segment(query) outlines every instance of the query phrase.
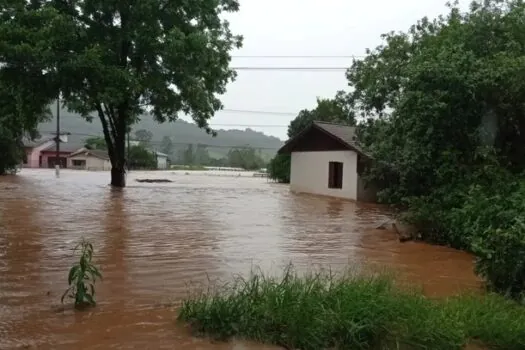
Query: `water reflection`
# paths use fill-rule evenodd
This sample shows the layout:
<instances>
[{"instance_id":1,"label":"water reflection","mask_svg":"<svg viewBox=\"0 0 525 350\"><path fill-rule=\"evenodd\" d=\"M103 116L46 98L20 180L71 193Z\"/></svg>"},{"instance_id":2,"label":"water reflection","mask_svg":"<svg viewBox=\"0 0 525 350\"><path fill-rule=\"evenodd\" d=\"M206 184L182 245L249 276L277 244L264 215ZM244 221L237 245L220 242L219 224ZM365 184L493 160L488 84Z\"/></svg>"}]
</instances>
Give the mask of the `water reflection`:
<instances>
[{"instance_id":1,"label":"water reflection","mask_svg":"<svg viewBox=\"0 0 525 350\"><path fill-rule=\"evenodd\" d=\"M329 218L332 219L338 218L338 219L342 218L342 213L344 208L344 204L342 200L329 199L327 205L327 213Z\"/></svg>"},{"instance_id":2,"label":"water reflection","mask_svg":"<svg viewBox=\"0 0 525 350\"><path fill-rule=\"evenodd\" d=\"M28 318L37 310L44 308L46 296L46 272L47 266L41 266L42 256L42 228L40 204L29 196L20 195L20 190L25 186L30 190L38 188L16 177L10 177L0 188L0 215L2 219L0 225L0 348L16 347L25 341L18 332L19 329L24 329L30 326L31 322ZM39 338L46 337L46 330L41 328L37 330ZM32 300L34 304L28 305L27 300Z\"/></svg>"},{"instance_id":3,"label":"water reflection","mask_svg":"<svg viewBox=\"0 0 525 350\"><path fill-rule=\"evenodd\" d=\"M105 277L115 283L108 284L104 284L105 292L110 295L120 295L125 298L127 293L125 291L131 291L131 287L128 280L129 275L125 257L126 243L130 232L128 212L125 209L125 190L112 188L108 188L106 196L102 198L104 213L104 223L105 229L103 233L103 242L101 254L100 265L103 270ZM97 249L99 245L95 240L94 244ZM95 250L95 257L97 252Z\"/></svg>"}]
</instances>

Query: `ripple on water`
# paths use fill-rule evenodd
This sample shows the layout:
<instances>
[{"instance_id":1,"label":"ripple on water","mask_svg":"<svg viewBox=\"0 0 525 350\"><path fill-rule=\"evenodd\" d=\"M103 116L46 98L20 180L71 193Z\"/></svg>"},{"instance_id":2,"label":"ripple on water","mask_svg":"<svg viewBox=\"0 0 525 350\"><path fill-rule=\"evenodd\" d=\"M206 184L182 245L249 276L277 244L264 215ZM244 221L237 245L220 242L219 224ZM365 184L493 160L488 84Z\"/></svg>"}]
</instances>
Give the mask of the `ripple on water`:
<instances>
[{"instance_id":1,"label":"ripple on water","mask_svg":"<svg viewBox=\"0 0 525 350\"><path fill-rule=\"evenodd\" d=\"M80 346L85 349L271 349L264 346L241 342L215 343L190 337L184 328L174 326L175 311L163 305L166 300L176 301L186 296L190 283L204 285L210 280L230 278L234 273L247 273L257 265L265 271L277 271L291 261L302 269L317 265L344 268L350 264L377 263L397 269L412 280L424 285L428 293L442 295L477 286L477 281L472 274L471 259L468 255L445 248L414 243L399 244L392 233L370 229L387 218L387 212L378 206L362 205L333 199L291 194L285 186L268 183L264 178L213 176L197 174L131 172L128 176L129 187L123 190L109 189L109 173L63 170L59 179L55 179L53 169L22 170L20 176L0 178L0 349L11 349L23 346L41 349L69 349ZM67 272L73 261L73 246L84 236L95 244L95 258L104 275L104 281L98 285L97 294L100 304L93 311L78 313L67 310L57 312L56 305L66 285ZM169 177L174 182L159 184L137 184L134 178Z\"/></svg>"}]
</instances>

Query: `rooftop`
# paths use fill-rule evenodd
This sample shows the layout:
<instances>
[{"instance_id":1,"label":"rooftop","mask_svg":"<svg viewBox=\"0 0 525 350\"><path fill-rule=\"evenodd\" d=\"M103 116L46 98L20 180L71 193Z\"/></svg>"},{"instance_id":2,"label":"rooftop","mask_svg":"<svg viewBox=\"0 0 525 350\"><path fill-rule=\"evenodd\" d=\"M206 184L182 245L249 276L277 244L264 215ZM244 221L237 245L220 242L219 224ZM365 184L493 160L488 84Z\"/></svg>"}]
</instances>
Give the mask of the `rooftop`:
<instances>
[{"instance_id":1,"label":"rooftop","mask_svg":"<svg viewBox=\"0 0 525 350\"><path fill-rule=\"evenodd\" d=\"M366 155L364 151L357 140L356 131L356 127L343 124L339 124L327 122L314 121L307 127L294 137L288 140L278 152L279 154L291 152L293 146L297 141L305 136L307 132L308 132L314 128L324 133L338 142L343 146L351 150L353 150L361 154Z\"/></svg>"}]
</instances>

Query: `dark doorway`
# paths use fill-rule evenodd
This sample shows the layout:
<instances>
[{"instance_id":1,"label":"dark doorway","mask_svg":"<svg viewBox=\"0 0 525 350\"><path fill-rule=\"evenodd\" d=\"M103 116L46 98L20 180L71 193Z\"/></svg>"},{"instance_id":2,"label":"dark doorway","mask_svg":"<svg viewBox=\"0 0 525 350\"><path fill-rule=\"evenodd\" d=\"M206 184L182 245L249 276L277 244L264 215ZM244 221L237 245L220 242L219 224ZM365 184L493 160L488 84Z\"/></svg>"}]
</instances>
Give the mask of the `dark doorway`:
<instances>
[{"instance_id":1,"label":"dark doorway","mask_svg":"<svg viewBox=\"0 0 525 350\"><path fill-rule=\"evenodd\" d=\"M50 168L54 168L57 163L56 161L56 157L49 157L48 160L48 167ZM61 168L67 168L67 159L64 157L60 157L59 159L60 163L59 164Z\"/></svg>"},{"instance_id":2,"label":"dark doorway","mask_svg":"<svg viewBox=\"0 0 525 350\"><path fill-rule=\"evenodd\" d=\"M343 181L343 163L341 162L329 162L329 177L328 186L329 188L338 189L342 189Z\"/></svg>"}]
</instances>

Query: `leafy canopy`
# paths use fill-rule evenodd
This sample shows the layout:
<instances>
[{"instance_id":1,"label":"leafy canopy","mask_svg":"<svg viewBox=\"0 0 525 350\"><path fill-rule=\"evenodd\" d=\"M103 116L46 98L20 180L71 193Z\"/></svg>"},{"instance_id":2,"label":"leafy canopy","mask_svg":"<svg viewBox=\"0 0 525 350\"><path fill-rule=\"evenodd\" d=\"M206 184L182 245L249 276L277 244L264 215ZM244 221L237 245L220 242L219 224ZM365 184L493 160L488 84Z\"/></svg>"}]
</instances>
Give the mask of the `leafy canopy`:
<instances>
[{"instance_id":1,"label":"leafy canopy","mask_svg":"<svg viewBox=\"0 0 525 350\"><path fill-rule=\"evenodd\" d=\"M60 90L63 103L71 110L79 113L89 120L94 112L101 121L113 168L117 170L115 174L123 177L125 158L125 133L141 114L148 113L159 122L174 121L181 112L190 115L199 126L212 134L208 121L222 106L218 96L226 91L226 84L234 79L236 73L228 67L231 58L229 52L241 45L241 37L232 34L226 21L221 19L221 13L238 11L239 5L236 0L203 0L185 1L155 0L73 0L69 1L49 0L8 0L0 2L0 60L11 66L26 67L43 81L39 84L57 97ZM122 186L122 178L111 183Z\"/></svg>"},{"instance_id":2,"label":"leafy canopy","mask_svg":"<svg viewBox=\"0 0 525 350\"><path fill-rule=\"evenodd\" d=\"M419 226L424 239L471 250L477 255L476 270L495 290L517 298L525 292L525 200L525 179L523 175L525 168L525 70L525 3L521 0L488 0L473 3L467 12L461 12L455 4L451 5L449 14L433 20L423 18L406 33L389 33L384 36L384 44L369 52L365 58L355 62L346 74L352 91L349 96L350 108L367 120L359 125L359 138L378 161L369 175L371 179L383 184L382 199L406 209L403 218Z\"/></svg>"}]
</instances>

